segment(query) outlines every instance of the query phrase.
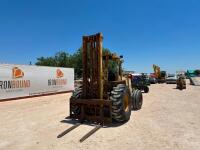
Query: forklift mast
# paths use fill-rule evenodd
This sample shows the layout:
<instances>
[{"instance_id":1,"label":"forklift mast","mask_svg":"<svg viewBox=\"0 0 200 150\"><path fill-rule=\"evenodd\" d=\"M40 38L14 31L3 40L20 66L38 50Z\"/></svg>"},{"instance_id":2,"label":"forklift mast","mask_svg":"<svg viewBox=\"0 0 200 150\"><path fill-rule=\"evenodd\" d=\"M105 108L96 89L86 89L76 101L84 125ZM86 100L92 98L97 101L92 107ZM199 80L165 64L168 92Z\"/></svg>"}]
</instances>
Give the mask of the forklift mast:
<instances>
[{"instance_id":1,"label":"forklift mast","mask_svg":"<svg viewBox=\"0 0 200 150\"><path fill-rule=\"evenodd\" d=\"M102 43L103 37L101 33L97 33L97 34L89 36L83 36L83 79L83 98L92 99L103 99L103 77L102 54Z\"/></svg>"}]
</instances>

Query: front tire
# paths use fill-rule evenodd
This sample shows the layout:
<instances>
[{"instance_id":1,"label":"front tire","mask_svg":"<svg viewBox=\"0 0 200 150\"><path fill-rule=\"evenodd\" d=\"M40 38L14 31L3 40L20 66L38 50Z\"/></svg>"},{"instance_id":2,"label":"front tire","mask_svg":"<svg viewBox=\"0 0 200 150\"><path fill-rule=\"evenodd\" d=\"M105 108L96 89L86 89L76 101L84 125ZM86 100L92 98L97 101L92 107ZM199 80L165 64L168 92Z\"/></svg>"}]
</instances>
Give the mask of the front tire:
<instances>
[{"instance_id":1,"label":"front tire","mask_svg":"<svg viewBox=\"0 0 200 150\"><path fill-rule=\"evenodd\" d=\"M73 92L71 98L78 100L81 99L82 93L83 89L82 91L82 86L80 86L76 88ZM70 108L73 114L78 115L81 113L81 108L78 106L71 105Z\"/></svg>"},{"instance_id":2,"label":"front tire","mask_svg":"<svg viewBox=\"0 0 200 150\"><path fill-rule=\"evenodd\" d=\"M144 92L147 93L149 92L149 87L147 86L144 87Z\"/></svg>"},{"instance_id":3,"label":"front tire","mask_svg":"<svg viewBox=\"0 0 200 150\"><path fill-rule=\"evenodd\" d=\"M112 102L112 116L113 120L117 121L118 122L125 122L129 120L130 119L131 111L131 96L129 88L125 85L124 84L120 84L116 86L118 87L114 87L112 92L111 93L110 99Z\"/></svg>"}]
</instances>

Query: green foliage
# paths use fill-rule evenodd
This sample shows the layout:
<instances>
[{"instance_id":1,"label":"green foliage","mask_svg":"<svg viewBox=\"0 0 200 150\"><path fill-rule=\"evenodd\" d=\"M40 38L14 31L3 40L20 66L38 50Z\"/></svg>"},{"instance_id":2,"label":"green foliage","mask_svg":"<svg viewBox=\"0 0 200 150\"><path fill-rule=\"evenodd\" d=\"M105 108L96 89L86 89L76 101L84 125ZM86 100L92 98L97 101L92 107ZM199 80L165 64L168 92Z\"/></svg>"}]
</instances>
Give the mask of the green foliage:
<instances>
[{"instance_id":1,"label":"green foliage","mask_svg":"<svg viewBox=\"0 0 200 150\"><path fill-rule=\"evenodd\" d=\"M82 70L83 66L82 59L82 49L81 48L77 50L77 52L72 55L71 58L72 61L71 62L73 69L74 67L75 72L75 76L79 78L82 76L82 72L83 68Z\"/></svg>"},{"instance_id":2,"label":"green foliage","mask_svg":"<svg viewBox=\"0 0 200 150\"><path fill-rule=\"evenodd\" d=\"M118 71L118 66L117 62L113 61L109 61L108 66L108 68L109 72L110 72L114 74ZM109 49L103 48L103 55L106 55L104 54L109 53L110 55L111 51Z\"/></svg>"},{"instance_id":3,"label":"green foliage","mask_svg":"<svg viewBox=\"0 0 200 150\"><path fill-rule=\"evenodd\" d=\"M48 66L61 67L65 67L74 68L75 72L75 76L76 78L80 78L82 75L82 70L83 66L82 61L82 48L79 48L74 54L70 54L66 52L62 51L56 53L55 56L49 57L43 57L37 58L37 60L36 65L41 66ZM114 73L117 71L117 63L112 61L110 61L109 64L109 70ZM109 49L107 49L103 48L103 54L107 53L105 52L111 53Z\"/></svg>"},{"instance_id":4,"label":"green foliage","mask_svg":"<svg viewBox=\"0 0 200 150\"><path fill-rule=\"evenodd\" d=\"M47 58L42 57L38 58L37 59L36 65L43 66L48 66L63 67L67 67L65 66L71 67L69 66L70 64L70 55L68 53L64 52L61 51L61 52L56 53L55 56L51 57L45 57Z\"/></svg>"},{"instance_id":5,"label":"green foliage","mask_svg":"<svg viewBox=\"0 0 200 150\"><path fill-rule=\"evenodd\" d=\"M43 58L45 57L39 57L41 58L37 58L38 63L37 61L36 65L47 66L56 66L55 59L53 57L49 57Z\"/></svg>"}]
</instances>

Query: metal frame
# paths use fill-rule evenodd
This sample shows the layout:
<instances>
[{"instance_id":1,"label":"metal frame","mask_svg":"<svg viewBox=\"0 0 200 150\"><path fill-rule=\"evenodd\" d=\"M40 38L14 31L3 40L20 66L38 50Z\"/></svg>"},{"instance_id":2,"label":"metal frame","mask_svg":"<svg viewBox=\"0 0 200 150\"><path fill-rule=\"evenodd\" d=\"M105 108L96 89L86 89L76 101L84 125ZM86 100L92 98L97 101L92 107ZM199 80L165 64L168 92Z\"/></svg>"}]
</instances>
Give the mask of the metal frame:
<instances>
[{"instance_id":1,"label":"metal frame","mask_svg":"<svg viewBox=\"0 0 200 150\"><path fill-rule=\"evenodd\" d=\"M86 120L89 121L99 123L103 125L112 123L112 119L111 110L112 104L110 100L96 99L82 99L78 100L74 99L70 99L70 118L74 119L78 119L79 120L82 122ZM76 106L80 108L80 113L78 114L73 114L72 107L75 106Z\"/></svg>"},{"instance_id":2,"label":"metal frame","mask_svg":"<svg viewBox=\"0 0 200 150\"><path fill-rule=\"evenodd\" d=\"M83 79L83 98L88 98L86 99L92 98L103 99L103 76L102 69L103 71L102 64L102 43L103 37L101 33L99 33L94 35L88 36L83 36Z\"/></svg>"},{"instance_id":3,"label":"metal frame","mask_svg":"<svg viewBox=\"0 0 200 150\"><path fill-rule=\"evenodd\" d=\"M82 58L83 64L83 89L82 98L77 100L72 98L70 100L70 118L77 119L81 121L85 120L94 122L102 124L106 123L107 124L112 123L112 118L111 111L112 103L110 100L106 99L105 100L103 96L104 94L103 84L104 86L103 73L102 52L102 43L103 37L101 33L97 33L97 34L89 36L83 36L83 60ZM76 114L74 114L72 110L74 106L79 108L80 109L80 113Z\"/></svg>"},{"instance_id":4,"label":"metal frame","mask_svg":"<svg viewBox=\"0 0 200 150\"><path fill-rule=\"evenodd\" d=\"M76 99L71 96L70 103L70 118L77 119L81 121L81 122L86 120L89 121L102 124L103 125L112 123L112 102L109 98L109 92L118 84L122 83L126 84L126 80L122 80L121 64L122 62L121 58L124 56L118 56L115 54L110 54L106 53L104 57L102 54L102 43L103 37L101 33L97 33L97 34L89 36L83 36L83 49L82 53L83 73L83 91L82 95L80 99ZM115 81L108 81L108 64L109 60L117 62L119 66L119 69L117 73ZM74 108L78 108L79 112L74 114L73 110ZM103 62L104 59L104 64Z\"/></svg>"}]
</instances>

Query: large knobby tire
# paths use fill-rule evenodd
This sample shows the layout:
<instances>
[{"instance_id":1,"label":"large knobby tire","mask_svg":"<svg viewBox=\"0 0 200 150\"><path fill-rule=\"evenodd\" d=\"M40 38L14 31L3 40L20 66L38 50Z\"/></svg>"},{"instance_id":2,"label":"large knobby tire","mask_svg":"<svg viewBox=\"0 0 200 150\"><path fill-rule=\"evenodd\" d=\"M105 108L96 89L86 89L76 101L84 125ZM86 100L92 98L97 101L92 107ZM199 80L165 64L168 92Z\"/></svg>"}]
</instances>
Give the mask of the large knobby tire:
<instances>
[{"instance_id":1,"label":"large knobby tire","mask_svg":"<svg viewBox=\"0 0 200 150\"><path fill-rule=\"evenodd\" d=\"M149 92L149 87L147 86L144 87L144 92L147 93Z\"/></svg>"},{"instance_id":2,"label":"large knobby tire","mask_svg":"<svg viewBox=\"0 0 200 150\"><path fill-rule=\"evenodd\" d=\"M125 85L123 84L119 84L118 86L113 88L113 92L112 90L111 93L110 99L112 102L112 116L113 120L114 120L118 122L125 122L129 120L130 119L131 111L131 105L132 107L131 100L131 96L129 88Z\"/></svg>"},{"instance_id":3,"label":"large knobby tire","mask_svg":"<svg viewBox=\"0 0 200 150\"><path fill-rule=\"evenodd\" d=\"M140 90L136 89L137 90L134 90L131 97L132 97L132 109L135 110L140 110L142 108L143 100L142 92Z\"/></svg>"},{"instance_id":4,"label":"large knobby tire","mask_svg":"<svg viewBox=\"0 0 200 150\"><path fill-rule=\"evenodd\" d=\"M183 84L181 80L178 80L177 87L179 90L183 90Z\"/></svg>"},{"instance_id":5,"label":"large knobby tire","mask_svg":"<svg viewBox=\"0 0 200 150\"><path fill-rule=\"evenodd\" d=\"M72 96L72 97L77 99L81 98L82 92L82 87L80 87L82 86L78 87L73 91Z\"/></svg>"},{"instance_id":6,"label":"large knobby tire","mask_svg":"<svg viewBox=\"0 0 200 150\"><path fill-rule=\"evenodd\" d=\"M76 88L73 92L71 98L76 99L76 100L81 99L82 93L82 86L80 86ZM81 108L77 106L71 106L71 109L73 114L78 114L76 115L80 114L81 110Z\"/></svg>"}]
</instances>

